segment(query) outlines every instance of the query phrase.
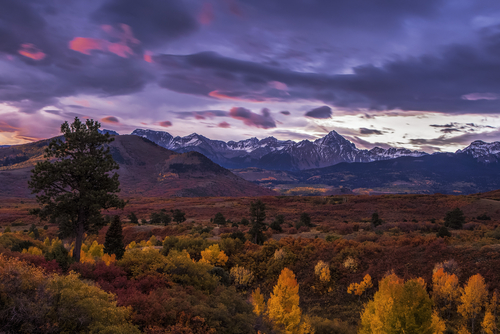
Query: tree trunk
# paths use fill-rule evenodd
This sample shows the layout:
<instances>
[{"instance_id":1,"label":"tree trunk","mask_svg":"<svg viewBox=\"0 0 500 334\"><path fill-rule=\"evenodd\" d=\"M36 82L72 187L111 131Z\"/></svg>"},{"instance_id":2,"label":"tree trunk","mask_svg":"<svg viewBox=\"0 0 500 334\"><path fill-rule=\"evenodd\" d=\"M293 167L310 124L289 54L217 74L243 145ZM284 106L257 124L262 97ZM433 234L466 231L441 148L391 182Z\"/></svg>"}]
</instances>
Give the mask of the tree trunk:
<instances>
[{"instance_id":1,"label":"tree trunk","mask_svg":"<svg viewBox=\"0 0 500 334\"><path fill-rule=\"evenodd\" d=\"M77 228L76 233L75 245L73 253L73 257L76 262L80 262L81 249L82 247L84 232L84 226L83 221L79 220Z\"/></svg>"}]
</instances>

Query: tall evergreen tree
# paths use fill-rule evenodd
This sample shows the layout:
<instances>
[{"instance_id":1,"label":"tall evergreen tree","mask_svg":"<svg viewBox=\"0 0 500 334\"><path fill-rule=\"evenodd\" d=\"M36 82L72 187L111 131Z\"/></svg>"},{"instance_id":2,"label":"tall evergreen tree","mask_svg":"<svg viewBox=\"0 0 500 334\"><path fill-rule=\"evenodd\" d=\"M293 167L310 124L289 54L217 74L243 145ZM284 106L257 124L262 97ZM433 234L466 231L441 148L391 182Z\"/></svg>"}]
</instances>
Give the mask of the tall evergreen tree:
<instances>
[{"instance_id":1,"label":"tall evergreen tree","mask_svg":"<svg viewBox=\"0 0 500 334\"><path fill-rule=\"evenodd\" d=\"M454 208L456 209L447 212L445 218L444 225L447 227L454 229L461 229L463 225L466 222L464 213L463 212L460 208Z\"/></svg>"},{"instance_id":2,"label":"tall evergreen tree","mask_svg":"<svg viewBox=\"0 0 500 334\"><path fill-rule=\"evenodd\" d=\"M176 209L170 212L172 212L172 219L174 222L181 223L185 221L186 221L185 214L186 213L178 209Z\"/></svg>"},{"instance_id":3,"label":"tall evergreen tree","mask_svg":"<svg viewBox=\"0 0 500 334\"><path fill-rule=\"evenodd\" d=\"M108 144L115 140L108 134L99 133L100 124L89 118L84 124L76 117L74 121L70 126L67 121L60 126L63 136L53 140L45 151L46 160L38 163L32 171L31 179L28 183L33 193L37 193L37 201L42 207L31 211L31 213L37 215L42 219L48 219L59 225L59 233L61 237L75 237L75 245L73 256L76 261L80 261L80 254L84 233L96 233L105 223L101 214L101 209L118 208L123 208L126 203L115 194L120 191L119 186L118 173L109 173L119 168L118 164L113 160Z\"/></svg>"},{"instance_id":4,"label":"tall evergreen tree","mask_svg":"<svg viewBox=\"0 0 500 334\"><path fill-rule=\"evenodd\" d=\"M218 225L222 225L222 226L226 225L226 220L224 216L221 212L217 212L213 220L213 223Z\"/></svg>"},{"instance_id":5,"label":"tall evergreen tree","mask_svg":"<svg viewBox=\"0 0 500 334\"><path fill-rule=\"evenodd\" d=\"M125 253L125 249L123 237L121 221L118 215L115 215L113 220L105 236L104 252L110 255L115 254L117 259L121 259Z\"/></svg>"},{"instance_id":6,"label":"tall evergreen tree","mask_svg":"<svg viewBox=\"0 0 500 334\"><path fill-rule=\"evenodd\" d=\"M266 238L263 233L267 228L264 222L266 217L266 209L265 205L260 199L255 202L251 202L250 208L251 224L252 226L249 232L253 239L254 239L254 243L258 244L262 244Z\"/></svg>"}]
</instances>

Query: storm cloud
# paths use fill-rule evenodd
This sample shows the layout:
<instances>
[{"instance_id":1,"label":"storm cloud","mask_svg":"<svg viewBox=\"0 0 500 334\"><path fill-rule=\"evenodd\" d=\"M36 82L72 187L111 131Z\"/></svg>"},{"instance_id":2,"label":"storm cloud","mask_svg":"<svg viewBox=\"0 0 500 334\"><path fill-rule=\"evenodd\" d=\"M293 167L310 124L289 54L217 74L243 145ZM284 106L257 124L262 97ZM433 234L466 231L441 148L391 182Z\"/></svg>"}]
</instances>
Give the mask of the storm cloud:
<instances>
[{"instance_id":1,"label":"storm cloud","mask_svg":"<svg viewBox=\"0 0 500 334\"><path fill-rule=\"evenodd\" d=\"M275 128L276 124L270 113L269 109L265 108L261 110L261 114L254 113L250 110L240 107L234 107L229 111L229 116L235 119L242 120L246 126L251 126L266 129Z\"/></svg>"},{"instance_id":2,"label":"storm cloud","mask_svg":"<svg viewBox=\"0 0 500 334\"><path fill-rule=\"evenodd\" d=\"M331 117L332 113L332 111L330 107L326 106L322 106L311 110L305 113L305 116L313 118L322 119L326 119Z\"/></svg>"}]
</instances>

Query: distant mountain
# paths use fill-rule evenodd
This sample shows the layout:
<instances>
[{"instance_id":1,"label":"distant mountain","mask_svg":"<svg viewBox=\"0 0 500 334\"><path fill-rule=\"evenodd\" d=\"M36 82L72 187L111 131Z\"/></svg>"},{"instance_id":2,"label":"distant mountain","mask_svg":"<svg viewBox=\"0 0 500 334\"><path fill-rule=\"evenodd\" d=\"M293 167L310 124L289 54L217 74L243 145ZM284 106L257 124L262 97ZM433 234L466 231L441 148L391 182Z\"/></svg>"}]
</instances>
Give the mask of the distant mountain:
<instances>
[{"instance_id":1,"label":"distant mountain","mask_svg":"<svg viewBox=\"0 0 500 334\"><path fill-rule=\"evenodd\" d=\"M459 154L461 153L469 155L475 158L479 161L485 163L492 163L500 161L500 142L487 143L479 140L473 142L468 146L462 150L457 150L456 153Z\"/></svg>"},{"instance_id":2,"label":"distant mountain","mask_svg":"<svg viewBox=\"0 0 500 334\"><path fill-rule=\"evenodd\" d=\"M98 133L104 134L109 133L107 134L114 135L119 135L119 133L113 130L104 129L100 130L102 129L97 130L100 132Z\"/></svg>"},{"instance_id":3,"label":"distant mountain","mask_svg":"<svg viewBox=\"0 0 500 334\"><path fill-rule=\"evenodd\" d=\"M135 136L128 135L124 136L116 136L110 147L113 157L120 167L118 171L123 196L171 197L226 196L252 196L275 195L273 191L258 186L235 175L228 170L216 164L201 154L194 152L180 154L161 147L146 139ZM1 186L0 197L25 197L32 196L27 186L27 182L30 176L30 171L35 163L43 158L43 151L50 140L28 144L12 146L8 148L0 148L0 161L4 161L4 165L0 169L0 181ZM5 159L10 156L22 156L21 161L7 164Z\"/></svg>"},{"instance_id":4,"label":"distant mountain","mask_svg":"<svg viewBox=\"0 0 500 334\"><path fill-rule=\"evenodd\" d=\"M328 167L298 171L293 171L271 174L261 170L257 171L251 168L234 170L237 175L266 187L275 188L284 184L294 184L298 186L319 185L348 189L358 193L414 193L431 194L435 193L452 194L469 194L489 191L500 189L500 160L493 161L489 158L488 163L483 159L486 155L491 158L492 154L480 155L479 150L469 150L468 153L442 153L417 157L404 157L388 160L383 160L366 163L341 163Z\"/></svg>"},{"instance_id":5,"label":"distant mountain","mask_svg":"<svg viewBox=\"0 0 500 334\"><path fill-rule=\"evenodd\" d=\"M252 138L236 142L232 141L227 142L210 139L194 133L185 137L174 137L167 132L137 129L131 134L146 138L165 148L178 152L184 152L195 151L203 154L215 162L227 168L238 168L255 167L273 170L285 170L290 171L317 168L329 166L344 162L368 162L391 159L403 156L409 156L418 157L427 155L427 153L394 148L385 149L377 147L370 150L360 150L352 143L333 130L324 137L314 141L304 140L299 142L278 140L274 137L270 137L260 140Z\"/></svg>"}]
</instances>

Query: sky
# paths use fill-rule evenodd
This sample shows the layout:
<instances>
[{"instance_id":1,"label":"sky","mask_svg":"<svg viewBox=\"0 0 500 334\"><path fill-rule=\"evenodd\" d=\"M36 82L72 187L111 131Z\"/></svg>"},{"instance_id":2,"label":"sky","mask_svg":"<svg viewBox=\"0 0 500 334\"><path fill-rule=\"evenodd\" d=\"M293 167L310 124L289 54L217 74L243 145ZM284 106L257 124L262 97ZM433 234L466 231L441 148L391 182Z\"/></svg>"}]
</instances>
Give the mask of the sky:
<instances>
[{"instance_id":1,"label":"sky","mask_svg":"<svg viewBox=\"0 0 500 334\"><path fill-rule=\"evenodd\" d=\"M127 134L138 128L166 131L175 136L184 136L195 132L209 138L228 141L273 136L282 140L316 140L334 129L360 148L401 147L428 152L455 151L475 140L500 141L500 2L496 0L142 0L89 0L83 1L49 0L1 0L0 5L0 145L21 144L58 135L61 123L78 117L98 120L104 128Z\"/></svg>"}]
</instances>

